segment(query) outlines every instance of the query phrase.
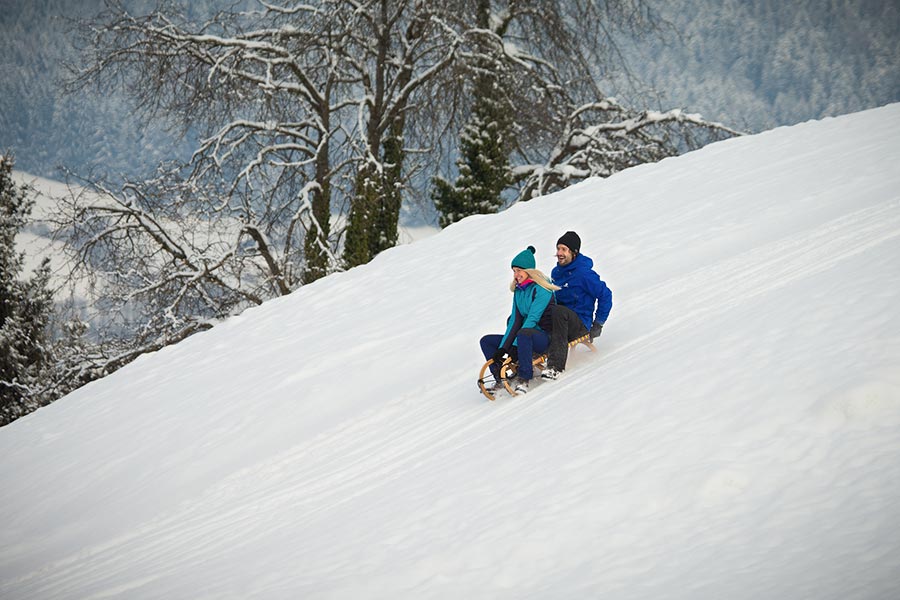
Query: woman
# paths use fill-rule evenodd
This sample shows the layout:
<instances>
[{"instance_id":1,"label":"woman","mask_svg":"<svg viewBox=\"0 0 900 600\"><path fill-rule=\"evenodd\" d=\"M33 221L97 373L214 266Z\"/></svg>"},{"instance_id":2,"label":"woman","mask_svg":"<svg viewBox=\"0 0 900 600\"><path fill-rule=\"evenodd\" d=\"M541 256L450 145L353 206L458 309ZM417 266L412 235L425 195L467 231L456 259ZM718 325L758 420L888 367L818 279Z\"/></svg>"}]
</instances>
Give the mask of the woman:
<instances>
[{"instance_id":1,"label":"woman","mask_svg":"<svg viewBox=\"0 0 900 600\"><path fill-rule=\"evenodd\" d=\"M518 368L515 389L516 393L527 393L529 383L533 376L533 355L545 353L549 345L550 311L546 311L548 305L555 303L553 291L561 289L552 284L544 274L535 268L534 247L530 246L511 260L513 278L510 289L514 293L512 311L508 320L506 332L502 335L496 334L485 335L480 342L485 359L493 359L494 363L491 367L495 380L499 382L499 367L507 355L518 361Z\"/></svg>"}]
</instances>

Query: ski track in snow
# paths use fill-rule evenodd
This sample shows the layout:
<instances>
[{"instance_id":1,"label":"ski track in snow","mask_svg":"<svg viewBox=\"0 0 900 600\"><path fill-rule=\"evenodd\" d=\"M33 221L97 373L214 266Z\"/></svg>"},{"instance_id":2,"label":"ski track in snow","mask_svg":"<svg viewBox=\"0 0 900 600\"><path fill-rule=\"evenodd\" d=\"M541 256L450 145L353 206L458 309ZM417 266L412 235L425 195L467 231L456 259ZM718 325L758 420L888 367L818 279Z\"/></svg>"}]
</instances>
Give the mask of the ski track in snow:
<instances>
[{"instance_id":1,"label":"ski track in snow","mask_svg":"<svg viewBox=\"0 0 900 600\"><path fill-rule=\"evenodd\" d=\"M648 340L658 341L659 335L674 336L706 313L726 312L739 304L770 293L797 280L827 271L840 262L900 236L900 202L896 201L882 206L869 207L826 223L811 231L798 233L712 266L708 266L652 288L629 300L628 311L635 314L667 315L665 326L647 332L616 349L616 353L631 350L629 357L642 351ZM683 311L683 305L672 301L681 293L695 298L688 312ZM605 365L617 357L606 355L604 359Z\"/></svg>"}]
</instances>

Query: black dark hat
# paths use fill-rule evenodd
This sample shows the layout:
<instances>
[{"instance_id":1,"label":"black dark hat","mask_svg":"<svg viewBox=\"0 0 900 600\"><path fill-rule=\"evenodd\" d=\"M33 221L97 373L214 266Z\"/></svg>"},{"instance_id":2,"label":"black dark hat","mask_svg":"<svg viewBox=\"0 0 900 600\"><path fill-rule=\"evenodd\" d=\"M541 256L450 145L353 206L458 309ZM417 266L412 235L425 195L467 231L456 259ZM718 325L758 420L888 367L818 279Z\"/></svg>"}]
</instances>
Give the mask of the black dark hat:
<instances>
[{"instance_id":1,"label":"black dark hat","mask_svg":"<svg viewBox=\"0 0 900 600\"><path fill-rule=\"evenodd\" d=\"M557 245L563 245L576 253L580 252L581 240L579 236L573 231L568 231L559 238Z\"/></svg>"}]
</instances>

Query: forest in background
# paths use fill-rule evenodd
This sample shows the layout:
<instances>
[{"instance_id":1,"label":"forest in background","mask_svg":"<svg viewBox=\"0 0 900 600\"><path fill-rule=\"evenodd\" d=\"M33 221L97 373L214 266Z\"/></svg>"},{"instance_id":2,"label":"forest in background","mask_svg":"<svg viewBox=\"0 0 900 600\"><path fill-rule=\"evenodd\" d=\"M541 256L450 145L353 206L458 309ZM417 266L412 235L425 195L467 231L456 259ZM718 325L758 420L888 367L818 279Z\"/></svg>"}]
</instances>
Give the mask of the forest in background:
<instances>
[{"instance_id":1,"label":"forest in background","mask_svg":"<svg viewBox=\"0 0 900 600\"><path fill-rule=\"evenodd\" d=\"M655 3L656 9L669 24L659 34L619 42L632 78L617 75L609 81L610 94L657 109L676 105L749 132L867 109L900 100L900 3L871 0L777 2L773 0L737 1L677 0ZM60 88L64 62L74 57L69 24L63 17L89 17L103 9L104 0L1 0L0 5L0 148L15 154L17 168L34 175L59 178L61 166L79 173L98 171L142 176L152 171L159 161L188 155L192 145L167 131L163 123L143 123L133 118L133 108L123 94L83 91L67 97ZM221 0L192 1L190 9L201 12L222 4ZM146 8L156 4L147 0L129 0L128 5Z\"/></svg>"},{"instance_id":2,"label":"forest in background","mask_svg":"<svg viewBox=\"0 0 900 600\"><path fill-rule=\"evenodd\" d=\"M622 41L623 50L635 77L642 83L633 91L622 85L622 96L629 99L648 98L655 92L663 104L675 104L702 113L704 117L755 133L784 125L860 111L900 100L900 3L871 0L797 0L789 2L774 0L673 0L657 3L660 15L671 24L670 32L661 38Z\"/></svg>"}]
</instances>

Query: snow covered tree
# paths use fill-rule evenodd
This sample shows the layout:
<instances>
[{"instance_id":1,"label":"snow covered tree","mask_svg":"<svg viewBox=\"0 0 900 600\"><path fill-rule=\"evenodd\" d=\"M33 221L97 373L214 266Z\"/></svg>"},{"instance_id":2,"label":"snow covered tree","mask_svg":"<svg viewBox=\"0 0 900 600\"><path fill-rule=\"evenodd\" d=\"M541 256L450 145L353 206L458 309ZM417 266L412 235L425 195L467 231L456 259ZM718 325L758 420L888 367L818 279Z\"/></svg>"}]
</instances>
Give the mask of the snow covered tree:
<instances>
[{"instance_id":1,"label":"snow covered tree","mask_svg":"<svg viewBox=\"0 0 900 600\"><path fill-rule=\"evenodd\" d=\"M194 205L186 210L202 216L210 224L228 221L231 239L222 247L227 255L254 255L255 285L268 290L263 296L282 295L337 268L334 239L331 234L331 199L335 180L347 163L333 164L335 148L349 138L333 115L347 100L335 104L334 93L348 80L334 54L334 45L345 32L335 31L332 2L284 7L260 3L258 11L231 8L198 20L172 3L164 3L145 16L133 16L120 2L110 2L110 10L82 26L85 63L75 72L70 87L105 86L124 82L142 117L171 119L200 138L190 164L169 172L168 182L159 178L146 183L160 202L144 208L152 213L161 205Z\"/></svg>"},{"instance_id":2,"label":"snow covered tree","mask_svg":"<svg viewBox=\"0 0 900 600\"><path fill-rule=\"evenodd\" d=\"M119 184L95 176L81 179L86 192L74 194L59 206L58 235L69 242L72 274L91 278L110 320L103 344L118 351L105 353L95 369L109 370L141 353L177 341L247 307L293 290L328 273L365 262L396 243L399 214L405 182L406 132L414 114L427 110L430 96L453 81L443 77L464 35L455 30L453 2L320 0L316 2L274 4L249 0L209 16L166 2L144 16L133 15L121 2L111 1L107 12L82 24L83 64L75 70L69 88L117 86L128 90L142 117L179 121L184 131L199 138L190 164L161 165L156 177Z\"/></svg>"},{"instance_id":3,"label":"snow covered tree","mask_svg":"<svg viewBox=\"0 0 900 600\"><path fill-rule=\"evenodd\" d=\"M136 16L119 2L110 2L108 11L82 24L83 62L73 73L69 89L116 86L128 90L140 117L179 123L187 138L196 139L196 148L189 164L161 164L153 177L121 183L98 177L79 178L80 190L59 203L57 235L68 242L71 276L88 279L105 318L102 330L92 329L99 342L90 359L89 372L107 374L139 355L178 341L252 305L283 294L340 268L331 201L351 169L351 137L338 113L351 110L342 90L351 82L334 50L343 35L333 2L287 6L254 3L258 11L235 6L211 15L165 2L146 15Z\"/></svg>"},{"instance_id":4,"label":"snow covered tree","mask_svg":"<svg viewBox=\"0 0 900 600\"><path fill-rule=\"evenodd\" d=\"M451 184L439 176L434 179L433 201L440 214L440 226L445 227L469 215L495 213L503 206L502 192L511 184L508 143L509 119L508 114L498 110L500 104L489 95L477 95L471 120L465 126L460 138L457 166L459 171L455 184ZM493 84L492 78L486 76L476 84L475 89L490 88Z\"/></svg>"},{"instance_id":5,"label":"snow covered tree","mask_svg":"<svg viewBox=\"0 0 900 600\"><path fill-rule=\"evenodd\" d=\"M358 99L360 163L355 192L349 211L345 242L344 259L348 267L366 263L381 251L396 245L404 181L407 133L410 122L423 112L440 110L435 99L457 84L448 74L458 58L459 48L467 33L459 15L464 13L464 2L424 0L378 0L354 5L354 25L347 28L350 42L345 48L347 67L358 83L354 91Z\"/></svg>"},{"instance_id":6,"label":"snow covered tree","mask_svg":"<svg viewBox=\"0 0 900 600\"><path fill-rule=\"evenodd\" d=\"M34 201L28 198L27 189L16 185L12 180L13 158L4 154L0 159L0 425L4 425L41 405L46 400L40 392L43 374L50 364L48 326L52 309L52 295L48 286L50 274L48 260L44 261L29 280L21 279L25 254L15 251L15 236L27 223Z\"/></svg>"},{"instance_id":7,"label":"snow covered tree","mask_svg":"<svg viewBox=\"0 0 900 600\"><path fill-rule=\"evenodd\" d=\"M472 80L472 113L460 136L459 156L456 162L459 173L454 185L440 177L435 177L432 195L436 207L440 212L440 226L445 227L469 215L495 213L503 204L502 193L511 183L509 168L509 154L512 149L512 105L507 98L502 73L506 66L504 62L491 60L490 48L494 40L490 39L471 60ZM479 30L491 31L491 0L478 0L476 11L476 25ZM501 39L504 31L493 32Z\"/></svg>"},{"instance_id":8,"label":"snow covered tree","mask_svg":"<svg viewBox=\"0 0 900 600\"><path fill-rule=\"evenodd\" d=\"M184 183L169 186L186 203L197 190L212 190L221 198L218 210L206 212L208 219L238 219L244 226L232 246L255 245L264 267L260 272L272 294L282 294L334 270L367 262L373 255L396 244L398 222L406 178L407 130L415 115L432 109L434 95L455 81L445 76L465 35L456 17L459 1L382 0L360 3L350 0L320 0L316 2L278 5L255 1L193 21L168 2L146 16L133 16L119 2L111 2L109 12L83 25L85 62L73 79L73 87L126 83L143 116L179 119L186 130L200 130L201 139L192 161L171 178Z\"/></svg>"},{"instance_id":9,"label":"snow covered tree","mask_svg":"<svg viewBox=\"0 0 900 600\"><path fill-rule=\"evenodd\" d=\"M527 200L591 176L607 176L626 167L657 160L697 146L697 141L729 136L737 132L675 109L664 113L647 113L627 107L604 95L597 82L610 72L621 67L614 33L640 36L655 31L662 23L644 0L597 2L475 0L475 42L462 55L473 83L468 118L459 140L458 177L453 185L437 176L432 194L444 226L472 213L496 212L504 204L500 193L514 184L516 201Z\"/></svg>"},{"instance_id":10,"label":"snow covered tree","mask_svg":"<svg viewBox=\"0 0 900 600\"><path fill-rule=\"evenodd\" d=\"M691 149L695 149L713 141L742 134L724 125L707 121L699 115L683 113L679 108L664 112L636 111L620 105L611 99L575 107L564 119L558 139L543 163L518 165L515 169L516 176L521 182L517 200L525 200L557 190L589 177L607 177L626 168L650 162L655 162Z\"/></svg>"},{"instance_id":11,"label":"snow covered tree","mask_svg":"<svg viewBox=\"0 0 900 600\"><path fill-rule=\"evenodd\" d=\"M87 369L104 374L114 371L142 353L157 350L213 325L217 321L287 290L284 263L279 261L266 230L257 227L267 208L264 204L256 206L252 197L194 181L176 181L172 172L162 171L157 179L126 183L118 188L99 180L85 181L67 197L59 199L54 216L58 235L67 241L67 263L71 281L83 281L92 293L93 310L102 314L101 327L93 330L97 345ZM233 217L227 218L229 206Z\"/></svg>"}]
</instances>

